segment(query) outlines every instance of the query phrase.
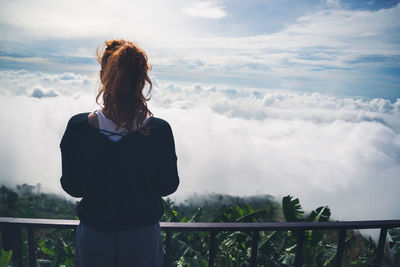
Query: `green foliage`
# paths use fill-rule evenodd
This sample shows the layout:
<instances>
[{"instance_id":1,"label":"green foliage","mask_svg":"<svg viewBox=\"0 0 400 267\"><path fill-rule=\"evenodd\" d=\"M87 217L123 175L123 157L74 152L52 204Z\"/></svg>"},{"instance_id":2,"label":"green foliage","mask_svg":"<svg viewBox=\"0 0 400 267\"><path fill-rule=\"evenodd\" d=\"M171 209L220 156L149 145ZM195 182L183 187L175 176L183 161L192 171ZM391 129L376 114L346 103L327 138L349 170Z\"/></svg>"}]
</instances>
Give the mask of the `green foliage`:
<instances>
[{"instance_id":1,"label":"green foliage","mask_svg":"<svg viewBox=\"0 0 400 267\"><path fill-rule=\"evenodd\" d=\"M11 259L12 255L12 251L7 251L3 250L2 245L2 240L0 235L0 266L8 266L9 263Z\"/></svg>"},{"instance_id":2,"label":"green foliage","mask_svg":"<svg viewBox=\"0 0 400 267\"><path fill-rule=\"evenodd\" d=\"M294 262L297 238L291 231L283 232L271 231L271 232L259 232L258 257L257 262L267 266L279 266L292 265ZM220 232L216 234L217 251L215 260L217 266L248 266L250 263L252 233L237 231L239 232ZM174 263L178 266L205 266L204 264L208 258L208 233L203 233L191 232L189 233L177 233L173 235L171 242ZM304 258L306 262L305 266L325 266L330 264L334 258L336 247L329 244L324 240L326 235L326 231L306 231L304 246ZM227 207L224 212L214 218L212 221L217 222L255 222L274 221L280 216L275 210L274 217L268 217L272 208L277 206L271 205L257 209L242 202L241 205L234 205ZM297 222L304 221L316 222L323 221L329 221L331 213L329 207L320 207L312 211L309 215L305 216L298 199L293 199L290 195L283 199L283 212L287 221L293 221ZM189 220L187 216L180 216L179 207L173 205L172 201L168 200L163 204L170 207L166 208L166 221L193 221L193 219ZM193 218L200 219L201 215L204 210L203 208L199 208Z\"/></svg>"},{"instance_id":3,"label":"green foliage","mask_svg":"<svg viewBox=\"0 0 400 267\"><path fill-rule=\"evenodd\" d=\"M162 221L181 222L205 221L203 216L206 210L217 215L213 218L206 221L223 222L251 222L274 221L278 215L278 206L271 201L270 197L259 196L251 198L241 198L222 195L211 195L209 199L206 206L197 207L206 203L198 198L187 201L184 209L181 209L182 205L177 206L169 199L165 199L164 204L165 213ZM178 266L207 266L208 259L209 243L209 233L205 232L179 232L172 235L171 246L173 265ZM238 232L217 232L216 237L217 252L215 262L217 266L248 266L251 253L251 247L252 233ZM260 243L259 249L265 253L262 255L259 251L260 258L265 258L267 262L274 262L269 257L269 245ZM267 238L274 239L274 234L270 234ZM263 237L266 236L264 232L259 234ZM260 203L264 199L264 208ZM252 201L257 202L257 205L252 205ZM216 210L211 210L213 206ZM222 202L221 206L218 204ZM280 266L275 264L273 266Z\"/></svg>"},{"instance_id":4,"label":"green foliage","mask_svg":"<svg viewBox=\"0 0 400 267\"><path fill-rule=\"evenodd\" d=\"M276 218L279 214L280 206L275 202L271 196L267 195L258 195L246 197L241 197L218 194L212 194L198 195L196 194L189 197L183 202L178 205L173 204L173 209L179 211L181 217L190 217L196 212L199 207L203 210L202 215L196 221L209 222L216 221L216 219L226 212L230 208L237 206L243 208L250 206L255 210L264 209L266 210L264 221L271 221L271 218Z\"/></svg>"},{"instance_id":5,"label":"green foliage","mask_svg":"<svg viewBox=\"0 0 400 267\"><path fill-rule=\"evenodd\" d=\"M7 251L1 250L0 253L1 253L0 256L0 266L8 266L9 263L11 259L12 255L12 251Z\"/></svg>"},{"instance_id":6,"label":"green foliage","mask_svg":"<svg viewBox=\"0 0 400 267\"><path fill-rule=\"evenodd\" d=\"M332 262L334 258L332 255L332 245L326 242L326 231L322 230L306 230L304 235L303 254L304 266L325 266ZM323 207L319 207L311 212L308 216L304 216L304 212L301 207L300 202L297 198L295 199L291 196L287 196L282 199L282 206L285 219L289 222L323 222L329 221L331 213L329 208L325 206ZM286 241L289 246L283 253L281 260L282 264L293 264L294 260L293 253L295 250L298 236L289 234Z\"/></svg>"},{"instance_id":7,"label":"green foliage","mask_svg":"<svg viewBox=\"0 0 400 267\"><path fill-rule=\"evenodd\" d=\"M13 217L16 211L18 206L18 202L19 198L17 193L9 189L3 185L3 186L0 187L0 216L7 217Z\"/></svg>"},{"instance_id":8,"label":"green foliage","mask_svg":"<svg viewBox=\"0 0 400 267\"><path fill-rule=\"evenodd\" d=\"M50 230L45 233L43 233L39 236L37 253L40 266L50 266L48 267L64 266L68 267L70 266L74 266L74 244L73 242L74 238L72 230Z\"/></svg>"},{"instance_id":9,"label":"green foliage","mask_svg":"<svg viewBox=\"0 0 400 267\"><path fill-rule=\"evenodd\" d=\"M292 196L288 195L282 199L282 204L284 216L287 222L294 222L303 221L303 215L304 213L301 206L298 198L294 199L293 198Z\"/></svg>"},{"instance_id":10,"label":"green foliage","mask_svg":"<svg viewBox=\"0 0 400 267\"><path fill-rule=\"evenodd\" d=\"M0 187L0 216L5 217L39 218L56 219L76 219L76 210L77 204L67 200L66 199L54 194L46 194L40 192L40 185L34 186L33 187L25 184L17 186L17 192L14 191L4 186L4 185Z\"/></svg>"}]
</instances>

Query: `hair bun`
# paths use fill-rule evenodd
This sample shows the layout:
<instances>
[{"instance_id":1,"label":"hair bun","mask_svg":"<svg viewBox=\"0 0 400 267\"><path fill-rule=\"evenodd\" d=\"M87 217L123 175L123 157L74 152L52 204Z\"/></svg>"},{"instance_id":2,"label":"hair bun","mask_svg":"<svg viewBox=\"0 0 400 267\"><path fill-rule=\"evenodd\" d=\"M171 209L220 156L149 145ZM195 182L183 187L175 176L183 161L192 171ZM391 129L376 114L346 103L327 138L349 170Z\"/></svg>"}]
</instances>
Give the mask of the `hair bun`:
<instances>
[{"instance_id":1,"label":"hair bun","mask_svg":"<svg viewBox=\"0 0 400 267\"><path fill-rule=\"evenodd\" d=\"M109 40L104 44L106 44L106 48L104 49L109 50L114 50L114 49L123 45L126 44L126 40L124 44L122 41L123 40Z\"/></svg>"}]
</instances>

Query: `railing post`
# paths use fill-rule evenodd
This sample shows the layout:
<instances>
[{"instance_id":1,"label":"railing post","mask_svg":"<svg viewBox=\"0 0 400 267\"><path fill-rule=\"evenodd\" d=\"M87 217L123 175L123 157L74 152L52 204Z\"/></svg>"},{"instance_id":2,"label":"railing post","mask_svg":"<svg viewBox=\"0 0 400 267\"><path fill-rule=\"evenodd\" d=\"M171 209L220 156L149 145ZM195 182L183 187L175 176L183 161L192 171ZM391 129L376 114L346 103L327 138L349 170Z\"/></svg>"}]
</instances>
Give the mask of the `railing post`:
<instances>
[{"instance_id":1,"label":"railing post","mask_svg":"<svg viewBox=\"0 0 400 267\"><path fill-rule=\"evenodd\" d=\"M22 240L21 229L19 226L14 226L16 227L12 227L14 232L15 241L14 242L12 258L13 256L13 263L14 263L16 267L23 267L22 245Z\"/></svg>"},{"instance_id":2,"label":"railing post","mask_svg":"<svg viewBox=\"0 0 400 267\"><path fill-rule=\"evenodd\" d=\"M78 226L72 228L73 235L73 239L74 249L76 246L76 240L78 228Z\"/></svg>"},{"instance_id":3,"label":"railing post","mask_svg":"<svg viewBox=\"0 0 400 267\"><path fill-rule=\"evenodd\" d=\"M210 231L209 242L209 255L208 266L210 267L214 267L215 259L216 250L215 246L215 242L216 232L214 231Z\"/></svg>"},{"instance_id":4,"label":"railing post","mask_svg":"<svg viewBox=\"0 0 400 267\"><path fill-rule=\"evenodd\" d=\"M257 253L258 249L259 233L258 231L254 231L252 237L252 249L251 253L250 266L257 266Z\"/></svg>"},{"instance_id":5,"label":"railing post","mask_svg":"<svg viewBox=\"0 0 400 267\"><path fill-rule=\"evenodd\" d=\"M384 252L384 250L386 242L387 228L381 228L378 244L378 246L376 255L375 266L379 267L382 263Z\"/></svg>"},{"instance_id":6,"label":"railing post","mask_svg":"<svg viewBox=\"0 0 400 267\"><path fill-rule=\"evenodd\" d=\"M78 227L75 227L71 230L73 231L74 243L75 245L75 243L77 232Z\"/></svg>"},{"instance_id":7,"label":"railing post","mask_svg":"<svg viewBox=\"0 0 400 267\"><path fill-rule=\"evenodd\" d=\"M341 229L339 235L337 251L335 259L335 267L339 267L341 266L342 258L343 260L343 255L345 247L345 239L347 231L347 229Z\"/></svg>"},{"instance_id":8,"label":"railing post","mask_svg":"<svg viewBox=\"0 0 400 267\"><path fill-rule=\"evenodd\" d=\"M27 227L28 233L28 239L29 257L29 266L32 267L36 267L36 260L35 247L34 232L34 228L30 226Z\"/></svg>"},{"instance_id":9,"label":"railing post","mask_svg":"<svg viewBox=\"0 0 400 267\"><path fill-rule=\"evenodd\" d=\"M304 240L305 230L299 230L297 233L297 242L295 258L294 266L297 267L301 267L303 262L303 248Z\"/></svg>"},{"instance_id":10,"label":"railing post","mask_svg":"<svg viewBox=\"0 0 400 267\"><path fill-rule=\"evenodd\" d=\"M166 249L164 261L163 266L166 267L170 267L171 263L171 232L168 230L166 230L166 242L165 240L166 245Z\"/></svg>"}]
</instances>

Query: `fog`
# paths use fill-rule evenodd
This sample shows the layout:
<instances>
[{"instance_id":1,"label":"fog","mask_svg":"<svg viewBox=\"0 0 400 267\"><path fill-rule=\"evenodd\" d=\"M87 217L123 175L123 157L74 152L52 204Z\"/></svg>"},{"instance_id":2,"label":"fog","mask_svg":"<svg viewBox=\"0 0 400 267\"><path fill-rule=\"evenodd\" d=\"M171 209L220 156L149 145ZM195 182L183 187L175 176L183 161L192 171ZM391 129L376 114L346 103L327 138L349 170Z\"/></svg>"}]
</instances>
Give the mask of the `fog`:
<instances>
[{"instance_id":1,"label":"fog","mask_svg":"<svg viewBox=\"0 0 400 267\"><path fill-rule=\"evenodd\" d=\"M164 118L171 124L175 138L181 184L177 192L170 197L179 202L194 193L220 193L236 195L270 194L279 198L289 194L299 198L305 209L310 210L322 205L328 205L332 210L332 218L341 220L376 219L399 219L400 211L397 206L400 196L397 192L400 184L400 98L395 103L382 99L368 99L353 97L344 98L316 93L296 93L291 91L263 89L224 87L201 84L187 84L169 83L153 77L154 86L149 106L156 117ZM3 110L0 114L0 165L0 183L8 185L41 183L43 190L66 195L60 187L61 163L59 143L68 119L76 113L92 111L97 108L94 98L97 86L97 78L69 73L52 74L23 71L2 71L0 75L0 104Z\"/></svg>"}]
</instances>

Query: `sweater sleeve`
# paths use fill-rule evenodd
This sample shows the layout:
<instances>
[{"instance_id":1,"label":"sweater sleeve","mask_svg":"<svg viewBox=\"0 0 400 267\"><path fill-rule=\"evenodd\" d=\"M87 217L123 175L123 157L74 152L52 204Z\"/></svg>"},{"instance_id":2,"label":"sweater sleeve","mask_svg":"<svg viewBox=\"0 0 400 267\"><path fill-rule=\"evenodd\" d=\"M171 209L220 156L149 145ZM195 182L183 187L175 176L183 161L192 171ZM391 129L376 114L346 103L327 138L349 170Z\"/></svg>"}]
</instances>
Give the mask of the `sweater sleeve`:
<instances>
[{"instance_id":1,"label":"sweater sleeve","mask_svg":"<svg viewBox=\"0 0 400 267\"><path fill-rule=\"evenodd\" d=\"M179 179L177 167L177 158L175 150L175 144L173 134L170 126L167 122L163 128L162 126L161 147L161 154L160 171L159 180L157 185L159 194L162 196L166 196L171 194L175 192L179 184Z\"/></svg>"},{"instance_id":2,"label":"sweater sleeve","mask_svg":"<svg viewBox=\"0 0 400 267\"><path fill-rule=\"evenodd\" d=\"M70 195L74 197L83 197L84 194L83 189L83 164L81 146L79 143L79 137L76 132L71 122L72 118L68 124L67 128L63 136L60 144L62 164L62 175L60 180L62 188Z\"/></svg>"}]
</instances>

